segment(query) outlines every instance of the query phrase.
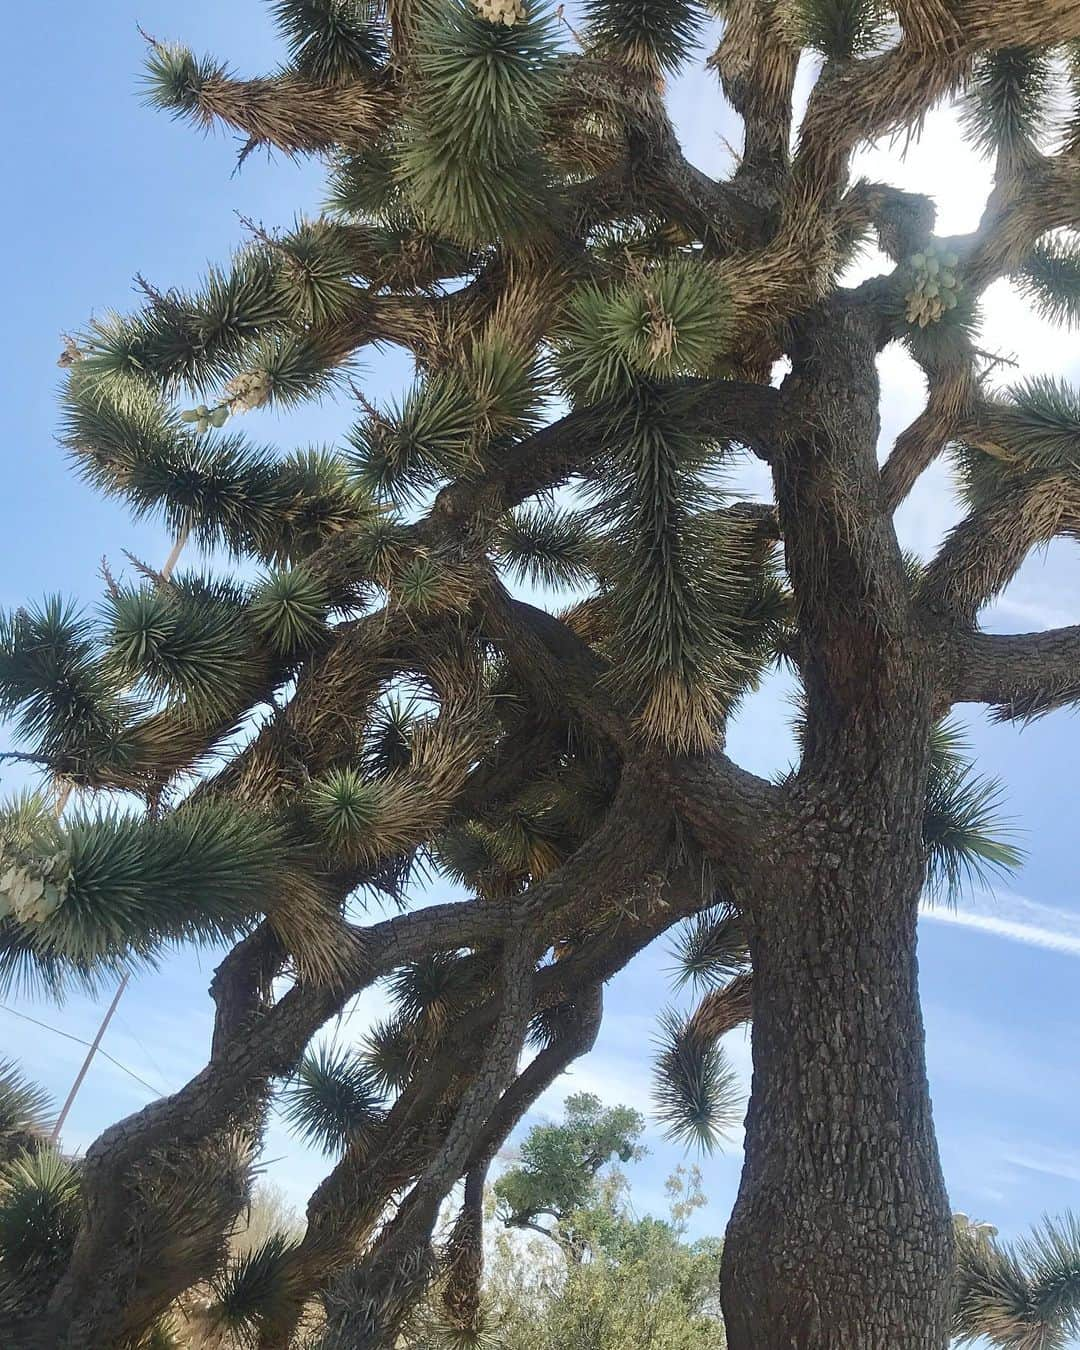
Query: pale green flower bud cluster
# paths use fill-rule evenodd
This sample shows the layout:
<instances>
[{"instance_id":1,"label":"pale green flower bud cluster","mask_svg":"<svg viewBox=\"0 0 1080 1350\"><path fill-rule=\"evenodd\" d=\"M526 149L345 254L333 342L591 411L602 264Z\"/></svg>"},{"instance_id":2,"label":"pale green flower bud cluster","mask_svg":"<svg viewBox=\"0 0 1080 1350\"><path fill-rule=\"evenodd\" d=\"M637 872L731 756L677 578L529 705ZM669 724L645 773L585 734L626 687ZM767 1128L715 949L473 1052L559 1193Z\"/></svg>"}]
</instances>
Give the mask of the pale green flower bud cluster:
<instances>
[{"instance_id":1,"label":"pale green flower bud cluster","mask_svg":"<svg viewBox=\"0 0 1080 1350\"><path fill-rule=\"evenodd\" d=\"M27 860L0 846L0 919L12 916L23 923L43 923L60 907L66 897L70 881L70 858L64 850L50 857Z\"/></svg>"},{"instance_id":2,"label":"pale green flower bud cluster","mask_svg":"<svg viewBox=\"0 0 1080 1350\"><path fill-rule=\"evenodd\" d=\"M955 308L958 302L960 284L955 271L959 261L958 255L933 240L924 251L915 254L909 259L908 268L913 282L905 294L907 322L923 327L940 320L947 311Z\"/></svg>"},{"instance_id":3,"label":"pale green flower bud cluster","mask_svg":"<svg viewBox=\"0 0 1080 1350\"><path fill-rule=\"evenodd\" d=\"M509 27L524 21L527 17L525 7L521 0L473 0L473 6L480 17L494 24L501 24Z\"/></svg>"},{"instance_id":4,"label":"pale green flower bud cluster","mask_svg":"<svg viewBox=\"0 0 1080 1350\"><path fill-rule=\"evenodd\" d=\"M205 434L211 427L220 428L224 426L229 417L229 409L227 404L222 404L212 408L205 404L200 404L195 408L184 411L180 415L182 421L195 424L198 434Z\"/></svg>"}]
</instances>

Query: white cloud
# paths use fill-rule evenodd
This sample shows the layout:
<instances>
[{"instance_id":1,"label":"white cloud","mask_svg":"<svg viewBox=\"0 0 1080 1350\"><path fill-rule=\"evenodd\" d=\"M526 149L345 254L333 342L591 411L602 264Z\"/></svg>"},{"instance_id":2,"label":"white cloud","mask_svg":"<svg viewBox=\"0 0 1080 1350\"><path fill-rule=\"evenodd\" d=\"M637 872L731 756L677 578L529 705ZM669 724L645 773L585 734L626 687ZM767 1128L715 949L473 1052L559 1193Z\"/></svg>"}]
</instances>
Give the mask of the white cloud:
<instances>
[{"instance_id":1,"label":"white cloud","mask_svg":"<svg viewBox=\"0 0 1080 1350\"><path fill-rule=\"evenodd\" d=\"M1059 908L1014 895L1004 895L997 900L980 896L966 908L923 905L921 911L923 919L933 923L970 928L1007 940L1054 951L1070 957L1080 957L1080 913Z\"/></svg>"}]
</instances>

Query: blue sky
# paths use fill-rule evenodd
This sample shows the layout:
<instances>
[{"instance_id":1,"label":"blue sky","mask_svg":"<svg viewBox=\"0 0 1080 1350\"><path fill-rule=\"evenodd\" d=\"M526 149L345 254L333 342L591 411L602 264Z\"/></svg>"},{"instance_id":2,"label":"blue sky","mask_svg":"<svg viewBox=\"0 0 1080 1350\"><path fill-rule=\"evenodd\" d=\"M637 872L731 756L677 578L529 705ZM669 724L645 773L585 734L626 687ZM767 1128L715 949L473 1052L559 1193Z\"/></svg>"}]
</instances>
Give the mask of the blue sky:
<instances>
[{"instance_id":1,"label":"blue sky","mask_svg":"<svg viewBox=\"0 0 1080 1350\"><path fill-rule=\"evenodd\" d=\"M230 59L242 74L261 74L280 60L265 4L100 0L94 6L48 3L19 9L8 18L12 54L4 83L4 173L10 202L2 221L8 320L0 333L3 436L1 606L58 591L96 603L102 554L119 570L125 550L161 562L170 547L163 531L94 496L70 474L54 441L61 335L104 311L136 304L130 279L139 271L161 285L193 283L210 261L224 261L241 234L237 211L274 227L319 204L319 166L253 155L233 178L238 141L220 133L208 139L140 106L137 77L144 47L135 25ZM1064 713L1022 731L990 726L979 709L964 710L982 767L1007 783L1009 807L1030 855L1025 868L994 896L973 895L957 910L927 915L921 926L920 953L930 1069L941 1148L954 1206L1017 1233L1045 1212L1080 1207L1080 1091L1074 1067L1080 1004L1080 903L1075 868L1077 816L1072 784L1080 752L1080 721ZM186 951L131 984L104 1047L144 1083L99 1058L69 1121L65 1143L81 1149L109 1122L182 1083L206 1061L210 1020L206 989L215 954ZM555 1115L565 1093L584 1089L649 1110L647 1050L656 1012L669 998L664 945L640 957L609 989L605 1025L596 1049L539 1104L539 1112ZM989 173L960 142L950 112L932 115L921 143L902 164L888 146L866 153L863 171L937 196L945 232L974 226ZM11 1008L77 1037L90 1036L107 997L98 1006L77 997L61 1008L8 999L0 1012L0 1044L62 1099L82 1057L82 1046L15 1016ZM997 632L1080 622L1080 556L1057 544L1030 563L983 623ZM1019 360L1022 373L1050 372L1080 378L1078 343L1034 320L1000 283L987 299L983 346ZM712 172L724 172L739 130L710 77L696 73L681 80L671 95L690 158ZM745 766L766 774L789 762L787 689L778 677L748 704L731 734L730 750ZM905 544L929 555L957 512L944 464L924 479L899 516ZM330 404L285 418L256 414L249 427L284 447L335 440L351 420L350 408ZM884 445L917 414L923 397L921 376L903 355L891 349L882 356ZM266 1143L270 1173L299 1205L326 1168L275 1124ZM710 1206L696 1217L698 1231L723 1230L741 1165L737 1138L726 1151L703 1165ZM664 1212L663 1178L682 1157L649 1127L650 1158L630 1170L637 1209ZM400 355L366 353L358 379L375 399L399 387L410 371ZM364 997L340 1035L354 1034L382 1001L377 990ZM748 1080L749 1044L740 1033L727 1047ZM765 486L752 466L739 477L748 492ZM5 792L23 781L19 772L2 770Z\"/></svg>"}]
</instances>

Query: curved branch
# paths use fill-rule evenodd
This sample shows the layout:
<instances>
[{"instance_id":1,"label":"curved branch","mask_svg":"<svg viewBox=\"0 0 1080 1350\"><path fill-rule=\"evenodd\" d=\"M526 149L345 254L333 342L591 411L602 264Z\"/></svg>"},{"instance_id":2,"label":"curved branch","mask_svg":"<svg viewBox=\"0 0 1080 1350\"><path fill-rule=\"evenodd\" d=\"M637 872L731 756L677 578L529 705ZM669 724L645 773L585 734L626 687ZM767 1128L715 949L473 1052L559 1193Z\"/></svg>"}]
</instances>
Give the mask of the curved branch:
<instances>
[{"instance_id":1,"label":"curved branch","mask_svg":"<svg viewBox=\"0 0 1080 1350\"><path fill-rule=\"evenodd\" d=\"M748 971L737 975L721 988L713 990L706 994L691 1016L691 1021L696 1030L710 1039L715 1040L751 1020L753 1008L753 974Z\"/></svg>"},{"instance_id":2,"label":"curved branch","mask_svg":"<svg viewBox=\"0 0 1080 1350\"><path fill-rule=\"evenodd\" d=\"M1080 493L1074 480L1063 474L1033 484L1021 481L1011 485L989 504L975 509L953 529L923 575L918 592L919 601L930 610L972 627L980 609L998 595L1017 573L1031 550L1059 535L1080 529Z\"/></svg>"},{"instance_id":3,"label":"curved branch","mask_svg":"<svg viewBox=\"0 0 1080 1350\"><path fill-rule=\"evenodd\" d=\"M577 409L518 443L488 469L481 483L473 479L456 481L440 491L428 519L428 528L450 530L466 522L481 506L498 510L512 509L536 494L557 487L586 470L593 459L604 449L611 421L610 410L604 403ZM718 442L744 446L761 459L769 463L782 428L783 411L778 391L770 385L719 379L673 382L672 389L690 395L685 425L688 432L703 433Z\"/></svg>"},{"instance_id":4,"label":"curved branch","mask_svg":"<svg viewBox=\"0 0 1080 1350\"><path fill-rule=\"evenodd\" d=\"M1068 627L1026 634L1006 635L970 633L957 640L953 655L955 663L951 694L954 701L990 704L995 721L1028 721L1059 708L1080 702L1080 625Z\"/></svg>"},{"instance_id":5,"label":"curved branch","mask_svg":"<svg viewBox=\"0 0 1080 1350\"><path fill-rule=\"evenodd\" d=\"M1015 271L1025 260L1038 240L1053 229L1080 224L1080 155L1073 150L1050 157L1040 156L1021 171L1005 179L992 193L977 229L971 234L953 237L944 241L961 259L960 268L964 283L973 293L980 293L996 280Z\"/></svg>"}]
</instances>

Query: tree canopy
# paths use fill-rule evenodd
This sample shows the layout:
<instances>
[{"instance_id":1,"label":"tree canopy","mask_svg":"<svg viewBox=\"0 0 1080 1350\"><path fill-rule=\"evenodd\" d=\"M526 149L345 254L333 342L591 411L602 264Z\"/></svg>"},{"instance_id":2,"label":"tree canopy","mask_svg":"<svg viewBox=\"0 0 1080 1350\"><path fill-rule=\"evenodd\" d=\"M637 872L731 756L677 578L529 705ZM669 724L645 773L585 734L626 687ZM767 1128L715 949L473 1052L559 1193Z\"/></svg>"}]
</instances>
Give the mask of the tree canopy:
<instances>
[{"instance_id":1,"label":"tree canopy","mask_svg":"<svg viewBox=\"0 0 1080 1350\"><path fill-rule=\"evenodd\" d=\"M968 702L1017 724L1075 704L1080 696L1080 629L989 635L977 621L1035 548L1080 536L1080 394L1046 376L1003 385L979 341L979 297L1002 277L1064 327L1080 318L1080 0L724 0L717 18L691 0L588 0L573 14L515 0L274 0L286 64L256 77L151 35L145 75L148 101L201 129L224 125L244 137L240 160L263 148L326 163L326 210L277 230L249 223L237 253L186 290L142 277L136 311L95 317L64 346L63 438L74 469L90 486L167 525L177 543L166 567L110 577L94 614L54 596L2 616L0 705L47 784L0 812L0 983L57 996L154 965L181 941L221 946L209 1063L186 1086L103 1132L78 1170L47 1149L20 1154L25 1185L51 1195L49 1258L5 1285L15 1345L124 1350L152 1332L185 1290L210 1283L212 1310L266 1350L302 1345L315 1307L319 1350L390 1346L435 1275L448 1279L462 1336L476 1332L485 1177L527 1108L597 1037L605 981L683 921L682 966L701 996L689 1014L663 1014L655 1066L659 1107L672 1136L707 1148L742 1115L720 1038L752 1018L754 1069L742 1187L723 1246L723 1305L731 1350L941 1350L951 1324L955 1236L934 1139L918 994L914 931L920 900L1016 865L996 785L973 766L950 712ZM973 153L993 156L995 185L977 230L942 238L929 197L852 177L856 147L917 128L946 99L957 103ZM273 1236L238 1265L227 1249L275 1094L298 1130L332 1157L300 1235ZM709 42L720 90L744 122L742 155L718 181L687 160L665 102L665 83ZM777 782L751 775L725 751L728 720L776 664L799 683L798 762ZM244 433L244 414L330 395L355 399L355 422L342 446L271 448ZM927 467L949 456L964 514L930 559L905 556L893 517ZM901 343L926 376L927 404L880 458L877 356ZM415 382L377 407L357 383L356 353L389 344L412 355ZM356 1046L318 1049L318 1031L379 981L393 1008ZM725 471L751 456L769 471L771 500L738 500L724 490ZM446 1241L434 1240L439 1212L461 1182L461 1204ZM855 284L849 265L875 246L876 273ZM800 66L813 76L804 110L795 95ZM33 1106L12 1080L13 1114Z\"/></svg>"}]
</instances>

